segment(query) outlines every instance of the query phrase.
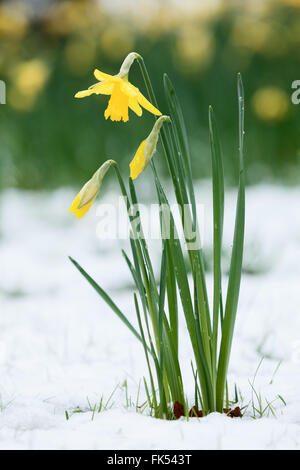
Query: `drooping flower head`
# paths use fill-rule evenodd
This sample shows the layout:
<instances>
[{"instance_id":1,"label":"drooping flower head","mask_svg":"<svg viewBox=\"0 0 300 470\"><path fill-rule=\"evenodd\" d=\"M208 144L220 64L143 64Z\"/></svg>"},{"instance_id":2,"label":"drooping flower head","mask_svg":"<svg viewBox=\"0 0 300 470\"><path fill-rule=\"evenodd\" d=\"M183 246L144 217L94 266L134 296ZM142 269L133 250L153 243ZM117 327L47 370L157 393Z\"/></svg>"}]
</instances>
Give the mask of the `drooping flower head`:
<instances>
[{"instance_id":1,"label":"drooping flower head","mask_svg":"<svg viewBox=\"0 0 300 470\"><path fill-rule=\"evenodd\" d=\"M102 94L111 96L106 110L105 111L104 115L107 120L110 116L111 121L118 121L122 120L126 123L129 119L128 112L128 108L135 112L138 116L142 116L142 107L155 115L160 116L161 112L152 105L142 94L137 87L131 84L128 80L128 76L131 66L135 59L139 59L140 55L132 51L125 59L117 75L110 75L95 69L94 74L99 81L86 90L80 91L74 96L77 98L82 98L94 94Z\"/></svg>"},{"instance_id":2,"label":"drooping flower head","mask_svg":"<svg viewBox=\"0 0 300 470\"><path fill-rule=\"evenodd\" d=\"M166 121L170 121L169 116L162 116L156 120L156 121L151 132L147 138L141 142L135 155L129 166L130 166L130 177L133 179L137 178L140 173L144 170L149 163L152 157L156 150L159 134L162 124Z\"/></svg>"},{"instance_id":3,"label":"drooping flower head","mask_svg":"<svg viewBox=\"0 0 300 470\"><path fill-rule=\"evenodd\" d=\"M82 218L90 208L94 201L99 191L104 177L111 165L115 165L117 163L113 160L107 160L94 174L90 180L85 184L77 195L69 209L68 212L73 212L77 219Z\"/></svg>"}]
</instances>

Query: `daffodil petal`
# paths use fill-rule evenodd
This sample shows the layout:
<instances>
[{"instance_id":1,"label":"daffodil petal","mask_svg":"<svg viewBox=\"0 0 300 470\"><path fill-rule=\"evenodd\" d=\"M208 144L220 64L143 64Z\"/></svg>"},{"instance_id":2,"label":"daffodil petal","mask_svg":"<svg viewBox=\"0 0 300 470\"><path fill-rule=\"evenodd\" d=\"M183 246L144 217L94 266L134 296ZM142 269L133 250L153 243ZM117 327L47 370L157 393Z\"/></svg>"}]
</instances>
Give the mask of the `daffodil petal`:
<instances>
[{"instance_id":1,"label":"daffodil petal","mask_svg":"<svg viewBox=\"0 0 300 470\"><path fill-rule=\"evenodd\" d=\"M142 114L142 109L139 104L136 98L129 98L129 108L133 111L139 116L143 115Z\"/></svg>"},{"instance_id":2,"label":"daffodil petal","mask_svg":"<svg viewBox=\"0 0 300 470\"><path fill-rule=\"evenodd\" d=\"M132 179L136 179L141 172L142 172L145 167L145 150L146 140L145 140L141 142L135 155L129 166L130 166L130 175Z\"/></svg>"},{"instance_id":3,"label":"daffodil petal","mask_svg":"<svg viewBox=\"0 0 300 470\"><path fill-rule=\"evenodd\" d=\"M88 90L83 90L78 92L75 94L75 98L82 98L88 96L89 96L94 93L93 89L86 89Z\"/></svg>"},{"instance_id":4,"label":"daffodil petal","mask_svg":"<svg viewBox=\"0 0 300 470\"><path fill-rule=\"evenodd\" d=\"M121 80L120 85L121 91L125 94L130 98L137 98L139 92L138 88L133 85L129 82L124 80Z\"/></svg>"},{"instance_id":5,"label":"daffodil petal","mask_svg":"<svg viewBox=\"0 0 300 470\"><path fill-rule=\"evenodd\" d=\"M83 206L84 207L78 208L80 201L80 197L81 191L80 191L75 198L73 202L68 211L69 212L73 212L77 219L82 218L88 210L89 210L95 199L95 197L88 203Z\"/></svg>"},{"instance_id":6,"label":"daffodil petal","mask_svg":"<svg viewBox=\"0 0 300 470\"><path fill-rule=\"evenodd\" d=\"M77 209L73 210L74 215L76 215L76 218L79 219L83 217L90 208L92 205L95 199L95 198L90 201L90 202L79 209Z\"/></svg>"},{"instance_id":7,"label":"daffodil petal","mask_svg":"<svg viewBox=\"0 0 300 470\"><path fill-rule=\"evenodd\" d=\"M94 75L97 79L97 80L101 81L106 80L110 80L114 78L114 76L104 73L97 69L94 70Z\"/></svg>"},{"instance_id":8,"label":"daffodil petal","mask_svg":"<svg viewBox=\"0 0 300 470\"><path fill-rule=\"evenodd\" d=\"M128 110L129 100L127 95L122 92L120 86L117 84L115 84L111 97L109 101L107 109L105 111L104 115L107 120L110 116L111 121L118 121L122 120L125 122L129 121Z\"/></svg>"},{"instance_id":9,"label":"daffodil petal","mask_svg":"<svg viewBox=\"0 0 300 470\"><path fill-rule=\"evenodd\" d=\"M88 96L92 94L101 94L108 95L112 94L114 86L114 83L112 83L108 81L105 81L91 86L90 88L86 90L80 91L74 96L77 98L82 98Z\"/></svg>"},{"instance_id":10,"label":"daffodil petal","mask_svg":"<svg viewBox=\"0 0 300 470\"><path fill-rule=\"evenodd\" d=\"M137 99L140 105L153 114L159 116L163 114L156 108L144 97L140 91L138 91L137 95Z\"/></svg>"},{"instance_id":11,"label":"daffodil petal","mask_svg":"<svg viewBox=\"0 0 300 470\"><path fill-rule=\"evenodd\" d=\"M80 200L80 192L82 191L80 191L75 198L72 203L68 211L69 212L73 212L78 207Z\"/></svg>"},{"instance_id":12,"label":"daffodil petal","mask_svg":"<svg viewBox=\"0 0 300 470\"><path fill-rule=\"evenodd\" d=\"M93 87L93 93L97 94L110 95L112 94L114 87L114 83L107 81L105 81Z\"/></svg>"}]
</instances>

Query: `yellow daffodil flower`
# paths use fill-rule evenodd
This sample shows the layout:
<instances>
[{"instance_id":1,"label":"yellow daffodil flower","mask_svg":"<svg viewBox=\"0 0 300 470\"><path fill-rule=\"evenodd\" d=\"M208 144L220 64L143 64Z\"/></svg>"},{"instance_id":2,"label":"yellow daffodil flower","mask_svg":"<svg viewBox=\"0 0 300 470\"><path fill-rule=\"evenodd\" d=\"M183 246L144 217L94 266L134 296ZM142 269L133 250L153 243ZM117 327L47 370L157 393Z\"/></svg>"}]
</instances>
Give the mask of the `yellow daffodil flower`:
<instances>
[{"instance_id":1,"label":"yellow daffodil flower","mask_svg":"<svg viewBox=\"0 0 300 470\"><path fill-rule=\"evenodd\" d=\"M135 155L129 166L130 166L130 177L133 179L137 178L140 173L144 170L149 163L152 157L156 150L157 143L161 126L166 121L170 121L169 116L162 116L157 119L151 132L147 138L141 142Z\"/></svg>"},{"instance_id":2,"label":"yellow daffodil flower","mask_svg":"<svg viewBox=\"0 0 300 470\"><path fill-rule=\"evenodd\" d=\"M130 68L134 60L140 58L139 54L133 52L126 57L117 75L110 75L102 72L97 69L94 72L95 77L100 81L93 85L88 90L80 91L74 96L77 98L82 98L94 94L102 94L111 96L106 110L105 111L104 115L107 120L110 116L111 121L118 121L122 120L126 123L129 119L128 112L128 108L135 112L138 116L142 116L142 107L155 115L160 116L161 112L152 105L142 94L137 87L131 84L128 80L128 76Z\"/></svg>"},{"instance_id":3,"label":"yellow daffodil flower","mask_svg":"<svg viewBox=\"0 0 300 470\"><path fill-rule=\"evenodd\" d=\"M99 191L104 177L111 165L115 165L117 163L112 160L107 160L94 174L90 180L86 183L77 195L69 209L68 212L73 212L77 219L82 218L90 208L94 201Z\"/></svg>"}]
</instances>

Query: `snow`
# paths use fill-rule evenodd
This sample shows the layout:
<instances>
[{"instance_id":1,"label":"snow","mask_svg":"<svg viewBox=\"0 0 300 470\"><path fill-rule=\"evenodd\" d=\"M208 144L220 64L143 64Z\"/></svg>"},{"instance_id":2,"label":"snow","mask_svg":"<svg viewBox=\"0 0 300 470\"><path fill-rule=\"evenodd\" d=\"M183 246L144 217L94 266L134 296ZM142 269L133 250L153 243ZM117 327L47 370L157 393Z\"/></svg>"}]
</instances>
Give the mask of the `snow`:
<instances>
[{"instance_id":1,"label":"snow","mask_svg":"<svg viewBox=\"0 0 300 470\"><path fill-rule=\"evenodd\" d=\"M65 212L76 191L65 189L42 193L8 190L2 193L0 201L0 303L0 449L300 449L300 320L299 303L300 247L300 189L260 184L247 189L247 216L244 272L229 374L230 392L232 396L235 382L243 395L243 405L247 405L252 397L251 382L261 358L265 356L257 374L255 386L264 403L282 395L286 405L278 398L273 404L275 416L270 412L259 419L252 419L253 411L251 403L242 419L233 419L214 413L205 418L165 422L136 411L135 404L142 405L145 395L139 383L146 371L142 347L81 276L67 258L70 254L100 283L135 324L130 276L119 248L128 246L125 241L99 240L96 235L98 222L97 203L81 222ZM190 348L183 319L180 328L181 355L186 392L193 403L193 382L190 367ZM198 200L205 206L205 245L209 253L211 232L210 207L210 185L206 182L198 182ZM235 192L230 190L226 197L225 246L224 261L226 265L232 238ZM92 413L89 408L99 404L103 394L105 403L116 387L106 411ZM102 195L101 202L117 201L113 186ZM211 274L207 275L211 290ZM79 408L82 413L72 413Z\"/></svg>"}]
</instances>

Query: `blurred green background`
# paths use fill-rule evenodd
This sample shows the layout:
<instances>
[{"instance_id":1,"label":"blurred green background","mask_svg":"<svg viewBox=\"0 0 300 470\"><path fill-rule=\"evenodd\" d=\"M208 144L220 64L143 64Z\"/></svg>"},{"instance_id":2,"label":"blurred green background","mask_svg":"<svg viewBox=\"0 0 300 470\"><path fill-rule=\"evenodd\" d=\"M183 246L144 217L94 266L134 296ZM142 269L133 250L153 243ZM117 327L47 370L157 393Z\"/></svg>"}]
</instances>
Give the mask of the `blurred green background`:
<instances>
[{"instance_id":1,"label":"blurred green background","mask_svg":"<svg viewBox=\"0 0 300 470\"><path fill-rule=\"evenodd\" d=\"M140 142L149 132L154 118L146 110L140 119L132 113L128 124L105 121L103 114L107 104L107 96L94 96L80 100L74 99L74 94L94 83L93 71L95 67L112 74L118 73L121 62L129 51L138 51L145 59L158 97L160 110L168 113L163 93L162 76L166 71L176 87L185 115L193 158L194 177L207 177L210 173L210 165L207 110L210 103L214 106L222 141L228 184L235 180L235 162L237 143L236 72L242 71L246 94L246 155L249 183L275 179L289 183L300 182L300 107L291 103L291 83L300 77L300 0L238 1L189 1L163 0L117 1L76 0L72 1L18 1L0 2L0 79L5 81L7 88L7 105L0 105L0 185L34 189L48 188L71 184L82 185L106 158L113 158L122 164L125 171L129 172L128 165ZM130 71L130 80L146 93L136 63ZM167 172L165 166L161 163L161 171Z\"/></svg>"}]
</instances>

